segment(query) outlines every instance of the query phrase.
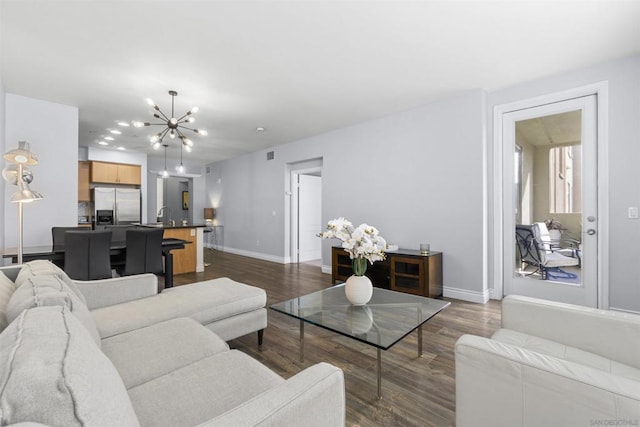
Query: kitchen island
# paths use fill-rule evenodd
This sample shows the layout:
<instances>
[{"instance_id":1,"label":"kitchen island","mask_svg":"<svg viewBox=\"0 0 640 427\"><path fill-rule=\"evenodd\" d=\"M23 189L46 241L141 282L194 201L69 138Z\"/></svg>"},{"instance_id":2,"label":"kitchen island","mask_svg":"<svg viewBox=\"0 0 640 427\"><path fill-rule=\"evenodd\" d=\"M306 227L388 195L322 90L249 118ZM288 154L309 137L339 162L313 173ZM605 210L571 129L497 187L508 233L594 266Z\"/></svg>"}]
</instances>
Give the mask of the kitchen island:
<instances>
[{"instance_id":1,"label":"kitchen island","mask_svg":"<svg viewBox=\"0 0 640 427\"><path fill-rule=\"evenodd\" d=\"M192 244L185 245L185 249L173 250L173 270L174 274L190 273L195 272L204 272L203 231L206 226L205 224L196 224L188 223L184 225L180 222L174 223L137 223L132 225L144 227L157 228L164 228L163 239L172 238L184 240Z\"/></svg>"}]
</instances>

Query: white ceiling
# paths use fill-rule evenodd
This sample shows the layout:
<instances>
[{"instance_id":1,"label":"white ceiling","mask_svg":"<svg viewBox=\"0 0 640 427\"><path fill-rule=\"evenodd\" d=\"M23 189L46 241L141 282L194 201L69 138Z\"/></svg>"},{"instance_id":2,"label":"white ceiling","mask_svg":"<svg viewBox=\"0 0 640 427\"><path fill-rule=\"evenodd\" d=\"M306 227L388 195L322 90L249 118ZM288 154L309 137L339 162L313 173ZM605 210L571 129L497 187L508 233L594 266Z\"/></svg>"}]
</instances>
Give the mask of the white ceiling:
<instances>
[{"instance_id":1,"label":"white ceiling","mask_svg":"<svg viewBox=\"0 0 640 427\"><path fill-rule=\"evenodd\" d=\"M195 125L209 130L209 137L194 137L195 151L185 156L190 163L203 164L310 136L414 107L472 89L483 88L489 90L640 53L640 1L266 1L98 1L2 0L0 4L0 36L1 80L7 92L79 107L80 117L80 145L92 145L120 120L150 120L146 97L152 98L165 111L170 109L169 89L177 90L176 113L182 113L195 104L200 107ZM131 150L152 152L148 140L151 130L127 128L115 143ZM169 148L169 157L179 157L178 143ZM256 127L266 127L266 132L255 132Z\"/></svg>"},{"instance_id":2,"label":"white ceiling","mask_svg":"<svg viewBox=\"0 0 640 427\"><path fill-rule=\"evenodd\" d=\"M516 122L516 131L519 137L527 143L534 146L565 145L581 144L582 110L577 110L568 112L539 117Z\"/></svg>"}]
</instances>

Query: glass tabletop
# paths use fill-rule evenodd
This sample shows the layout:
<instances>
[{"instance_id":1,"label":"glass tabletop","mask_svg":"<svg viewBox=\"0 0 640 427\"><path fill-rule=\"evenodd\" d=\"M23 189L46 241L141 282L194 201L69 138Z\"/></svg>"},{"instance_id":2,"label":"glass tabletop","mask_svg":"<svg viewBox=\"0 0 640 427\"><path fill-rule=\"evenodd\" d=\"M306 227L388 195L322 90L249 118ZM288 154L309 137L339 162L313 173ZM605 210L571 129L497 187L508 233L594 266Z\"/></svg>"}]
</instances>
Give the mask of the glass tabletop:
<instances>
[{"instance_id":1,"label":"glass tabletop","mask_svg":"<svg viewBox=\"0 0 640 427\"><path fill-rule=\"evenodd\" d=\"M274 310L315 325L352 338L384 350L389 348L448 306L450 302L434 299L374 287L372 299L365 306L353 306L345 297L344 283L320 291L275 304L269 307Z\"/></svg>"}]
</instances>

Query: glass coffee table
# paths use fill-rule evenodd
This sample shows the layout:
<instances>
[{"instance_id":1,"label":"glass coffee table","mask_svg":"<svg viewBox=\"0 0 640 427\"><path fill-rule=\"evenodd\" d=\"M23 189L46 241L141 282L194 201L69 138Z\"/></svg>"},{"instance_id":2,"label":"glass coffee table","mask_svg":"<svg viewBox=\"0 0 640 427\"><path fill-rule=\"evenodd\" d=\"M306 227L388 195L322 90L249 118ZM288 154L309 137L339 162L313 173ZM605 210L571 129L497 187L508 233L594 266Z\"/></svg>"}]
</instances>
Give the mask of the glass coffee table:
<instances>
[{"instance_id":1,"label":"glass coffee table","mask_svg":"<svg viewBox=\"0 0 640 427\"><path fill-rule=\"evenodd\" d=\"M344 283L323 290L271 305L270 308L300 320L300 361L304 362L304 323L309 323L375 347L377 351L377 397L381 399L381 350L387 350L416 329L418 333L418 356L422 356L422 325L445 308L449 306L450 302L378 288L374 288L372 299L364 306L353 306L345 297Z\"/></svg>"}]
</instances>

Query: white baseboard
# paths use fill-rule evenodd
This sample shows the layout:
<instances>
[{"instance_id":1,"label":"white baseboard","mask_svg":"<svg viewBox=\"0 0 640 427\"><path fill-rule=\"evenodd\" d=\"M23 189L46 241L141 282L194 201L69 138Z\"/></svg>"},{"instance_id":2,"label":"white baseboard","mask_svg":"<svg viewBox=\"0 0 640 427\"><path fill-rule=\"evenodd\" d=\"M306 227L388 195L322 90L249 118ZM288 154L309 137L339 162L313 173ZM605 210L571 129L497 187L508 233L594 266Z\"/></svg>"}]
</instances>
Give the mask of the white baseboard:
<instances>
[{"instance_id":1,"label":"white baseboard","mask_svg":"<svg viewBox=\"0 0 640 427\"><path fill-rule=\"evenodd\" d=\"M328 274L332 274L332 266L330 265L322 265L321 268L322 273Z\"/></svg>"},{"instance_id":2,"label":"white baseboard","mask_svg":"<svg viewBox=\"0 0 640 427\"><path fill-rule=\"evenodd\" d=\"M483 292L471 291L469 290L444 286L443 289L443 296L449 298L458 299L471 302L484 304L489 301L489 290L484 290Z\"/></svg>"},{"instance_id":3,"label":"white baseboard","mask_svg":"<svg viewBox=\"0 0 640 427\"><path fill-rule=\"evenodd\" d=\"M277 263L282 264L286 264L288 260L284 257L280 257L262 253L233 248L225 247L219 250L239 255L263 260Z\"/></svg>"}]
</instances>

